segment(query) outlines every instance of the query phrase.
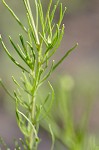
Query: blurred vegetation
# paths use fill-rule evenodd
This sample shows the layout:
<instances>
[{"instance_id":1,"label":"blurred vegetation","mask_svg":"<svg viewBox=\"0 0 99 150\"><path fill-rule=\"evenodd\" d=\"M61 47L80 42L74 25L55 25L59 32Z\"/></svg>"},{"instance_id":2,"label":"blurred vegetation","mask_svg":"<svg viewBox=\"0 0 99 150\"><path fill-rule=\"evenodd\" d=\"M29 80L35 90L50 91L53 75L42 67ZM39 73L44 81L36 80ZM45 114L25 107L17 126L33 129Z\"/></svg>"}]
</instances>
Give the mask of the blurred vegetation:
<instances>
[{"instance_id":1,"label":"blurred vegetation","mask_svg":"<svg viewBox=\"0 0 99 150\"><path fill-rule=\"evenodd\" d=\"M55 90L55 99L53 103L53 106L51 110L50 114L48 114L47 119L41 121L41 124L44 129L48 131L49 131L48 123L49 125L50 123L54 136L55 134L56 141L56 145L55 143L56 148L54 149L58 149L60 150L59 146L59 145L69 149L67 150L82 150L87 149L84 147L88 147L88 148L92 147L92 149L93 150L96 145L96 141L94 137L90 131L89 130L90 123L89 121L91 117L91 112L93 108L93 105L95 101L95 97L98 93L98 82L95 86L95 88L92 84L92 80L91 78L91 82L86 82L85 78L81 80L74 80L71 76L67 75L64 76L60 76L60 78L58 78L56 82L53 82L53 86ZM43 92L42 91L40 97L42 97L43 93L46 93L46 89L45 88ZM49 104L46 104L45 111L46 113L46 108L51 104L47 103ZM93 143L89 141L93 140ZM41 102L43 98L44 99L43 97L41 100ZM62 149L64 149L65 148L60 148ZM57 145L58 143L58 147Z\"/></svg>"}]
</instances>

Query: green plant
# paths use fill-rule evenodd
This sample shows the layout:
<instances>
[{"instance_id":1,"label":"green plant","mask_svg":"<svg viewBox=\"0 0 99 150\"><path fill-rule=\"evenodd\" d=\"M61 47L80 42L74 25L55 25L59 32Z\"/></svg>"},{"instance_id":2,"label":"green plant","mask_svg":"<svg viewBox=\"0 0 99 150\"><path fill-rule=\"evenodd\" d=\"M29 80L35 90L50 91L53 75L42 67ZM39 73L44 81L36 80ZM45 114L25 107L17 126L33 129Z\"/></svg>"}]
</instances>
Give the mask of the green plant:
<instances>
[{"instance_id":1,"label":"green plant","mask_svg":"<svg viewBox=\"0 0 99 150\"><path fill-rule=\"evenodd\" d=\"M42 120L41 123L42 127L47 131L49 132L48 126L48 122L50 122L53 130L53 133L56 138L55 148L56 150L65 149L67 148L67 150L90 150L99 149L98 145L96 145L96 141L94 137L93 137L90 132L88 136L88 134L87 128L88 129L89 118L93 102L92 94L94 94L91 89L92 88L90 84L90 90L88 85L88 87L84 85L85 89L81 93L82 87L83 86L79 84L79 88L77 88L77 80L75 85L73 78L71 76L67 75L64 76L61 76L60 79L56 80L53 85L55 93L55 100L54 100L52 108L49 115L46 118L46 120ZM84 96L85 100L85 102L83 99L83 105L84 105L82 114L80 115L79 119L75 118L75 105L77 105L76 109L81 109L82 107L82 103L78 103L77 98L78 92L82 98L82 100ZM63 146L63 148L59 148L59 146ZM86 81L83 81L85 85ZM76 97L75 98L75 94L76 92ZM46 89L44 89L44 93ZM47 104L46 107L44 108L47 108ZM82 82L82 81L83 80L79 81ZM89 89L89 93L88 91Z\"/></svg>"},{"instance_id":2,"label":"green plant","mask_svg":"<svg viewBox=\"0 0 99 150\"><path fill-rule=\"evenodd\" d=\"M12 76L13 81L17 87L17 89L13 91L13 94L9 92L1 80L0 81L1 84L10 97L14 100L16 108L16 117L18 125L22 133L23 133L25 142L27 149L32 150L36 150L38 146L40 140L38 136L39 129L40 119L47 115L51 108L54 97L54 90L49 81L48 83L52 92L48 94L41 104L38 103L37 94L38 96L38 91L40 87L47 79L51 74L61 63L69 54L69 53L75 49L78 44L77 44L65 53L65 55L56 63L55 63L54 59L50 65L50 63L51 57L54 55L58 48L62 39L64 32L64 25L65 24L61 25L66 9L66 7L63 12L63 7L61 3L60 6L60 14L58 23L56 24L53 22L56 9L58 5L59 1L58 0L57 4L52 7L52 0L49 1L48 9L47 10L46 15L44 15L43 8L40 0L35 0L36 16L36 18L33 16L29 0L23 0L24 5L26 10L26 14L28 25L27 29L13 11L7 4L4 0L2 0L3 3L17 22L25 33L25 37L21 34L19 34L20 44L16 44L9 35L9 40L12 46L19 56L20 58L24 63L24 65L18 63L10 53L4 43L1 36L0 37L0 41L6 53L13 63L17 66L22 70L22 76L21 80L22 84L21 84ZM44 116L42 116L42 112L45 104L50 98L50 104L46 110ZM50 126L50 130L53 138L53 134Z\"/></svg>"},{"instance_id":3,"label":"green plant","mask_svg":"<svg viewBox=\"0 0 99 150\"><path fill-rule=\"evenodd\" d=\"M88 143L87 150L98 150L99 148L99 144L97 144L96 140L97 142L96 137L92 136L91 135L88 141Z\"/></svg>"}]
</instances>

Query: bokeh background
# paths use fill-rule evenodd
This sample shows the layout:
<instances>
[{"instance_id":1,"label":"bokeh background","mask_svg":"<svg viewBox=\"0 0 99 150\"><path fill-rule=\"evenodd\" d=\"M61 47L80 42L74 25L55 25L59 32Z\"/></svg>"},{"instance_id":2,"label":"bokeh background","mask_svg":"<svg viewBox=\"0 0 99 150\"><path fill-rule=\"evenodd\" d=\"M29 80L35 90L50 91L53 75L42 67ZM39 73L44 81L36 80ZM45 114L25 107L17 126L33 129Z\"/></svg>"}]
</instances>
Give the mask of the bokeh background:
<instances>
[{"instance_id":1,"label":"bokeh background","mask_svg":"<svg viewBox=\"0 0 99 150\"><path fill-rule=\"evenodd\" d=\"M99 99L98 101L99 95L99 0L61 0L62 5L67 7L67 12L65 15L63 22L65 25L65 34L60 47L59 47L58 51L53 58L56 61L70 48L78 41L79 45L68 57L52 75L50 79L51 81L56 83L59 79L61 77L66 75L70 75L73 79L75 84L74 91L75 93L73 99L74 108L75 116L75 120L79 120L82 113L84 111L82 106L88 102L86 101L93 102L92 106L90 116L88 128L88 132L93 135L99 135L99 106ZM14 103L10 99L5 92L1 86L0 89L0 134L11 147L13 147L13 137L17 138L22 137L16 123L14 109ZM12 36L14 40L18 42L18 34L22 32L20 28L15 21L8 11L3 5L0 0L0 33L2 36L11 53L14 55L16 55L14 51L11 48L10 44L8 40L8 35ZM21 76L20 71L8 58L0 44L0 76L9 90L13 90L14 87L11 78L12 75L18 79ZM18 0L9 1L7 0L6 1L11 7L23 22L26 25L26 20L25 16L24 7L22 1ZM49 150L50 143L49 139L49 135L43 130L41 130L40 137L44 138L43 139L40 146L39 150L45 150L43 149ZM48 1L42 0L43 5L46 9ZM59 10L57 10L56 17L56 22L59 15ZM57 0L53 0L54 4ZM33 7L33 11L35 15L35 13ZM18 60L17 56L15 56Z\"/></svg>"}]
</instances>

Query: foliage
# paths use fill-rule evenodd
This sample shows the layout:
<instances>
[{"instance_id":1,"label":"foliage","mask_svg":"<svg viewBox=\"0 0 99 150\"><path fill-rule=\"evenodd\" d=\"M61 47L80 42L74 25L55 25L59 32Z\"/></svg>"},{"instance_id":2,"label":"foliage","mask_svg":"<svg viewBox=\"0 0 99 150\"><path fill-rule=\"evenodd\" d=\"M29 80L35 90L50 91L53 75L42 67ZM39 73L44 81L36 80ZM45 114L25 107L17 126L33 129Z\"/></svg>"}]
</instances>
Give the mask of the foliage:
<instances>
[{"instance_id":1,"label":"foliage","mask_svg":"<svg viewBox=\"0 0 99 150\"><path fill-rule=\"evenodd\" d=\"M53 85L53 86L55 90L55 96L56 94L55 100L52 107L50 114L47 116L46 120L42 120L41 124L43 128L49 132L48 126L48 122L50 122L53 130L53 134L54 134L56 139L55 148L56 150L61 149L74 150L86 150L84 149L90 150L94 150L98 149L98 146L94 137L95 136L88 135L88 132L87 132L89 120L90 111L92 107L92 99L90 99L90 101L86 99L84 110L84 112L80 116L78 120L76 119L74 114L75 112L75 107L74 103L76 103L74 93L76 92L75 89L76 88L77 88L72 77L68 75L66 77L66 75L57 80L59 81ZM89 87L87 88L86 86L85 93L83 90L83 98L86 94L86 89L87 91L87 97L90 97L90 94L92 97L92 92L88 94L88 91ZM82 96L81 92L79 91L83 88L79 86L80 89L76 89L78 93L80 92L80 97L81 96ZM81 109L81 103L80 105L78 104L76 109ZM64 146L64 148L59 148L60 144ZM45 111L47 107L47 105L46 104Z\"/></svg>"},{"instance_id":2,"label":"foliage","mask_svg":"<svg viewBox=\"0 0 99 150\"><path fill-rule=\"evenodd\" d=\"M25 143L28 150L36 150L40 141L39 137L38 136L40 120L46 101L50 100L50 104L47 109L47 112L45 112L45 117L50 110L54 99L54 90L52 86L49 81L48 83L52 93L48 93L47 97L42 101L42 104L38 104L37 101L38 101L37 97L39 89L39 88L48 78L51 74L62 62L69 54L69 53L75 49L78 44L77 44L65 53L63 57L56 63L55 63L54 59L51 63L51 57L54 55L58 48L63 37L65 26L64 28L64 24L62 25L61 26L62 22L66 9L66 7L63 11L63 7L61 3L60 6L60 11L59 20L57 24L53 22L56 9L59 3L57 0L57 4L52 7L52 0L49 1L48 10L47 8L46 16L45 14L40 0L33 2L35 3L36 13L36 18L33 16L30 3L29 0L23 0L24 5L26 10L26 16L28 24L28 27L25 27L23 24L13 11L4 0L2 0L2 2L25 33L26 34L25 38L22 34L19 34L20 44L16 44L11 37L12 36L9 36L9 40L12 46L17 53L20 58L24 63L24 65L16 61L7 48L1 36L0 37L0 41L6 53L10 59L15 65L21 69L22 73L21 81L21 85L12 75L12 79L15 84L17 88L17 89L13 91L13 94L9 92L9 91L0 79L1 84L10 97L14 100L16 107L16 111L15 109L17 122L20 129L24 136ZM54 140L53 131L52 133L51 126L49 126L51 133L53 141ZM53 145L52 148L53 150Z\"/></svg>"}]
</instances>

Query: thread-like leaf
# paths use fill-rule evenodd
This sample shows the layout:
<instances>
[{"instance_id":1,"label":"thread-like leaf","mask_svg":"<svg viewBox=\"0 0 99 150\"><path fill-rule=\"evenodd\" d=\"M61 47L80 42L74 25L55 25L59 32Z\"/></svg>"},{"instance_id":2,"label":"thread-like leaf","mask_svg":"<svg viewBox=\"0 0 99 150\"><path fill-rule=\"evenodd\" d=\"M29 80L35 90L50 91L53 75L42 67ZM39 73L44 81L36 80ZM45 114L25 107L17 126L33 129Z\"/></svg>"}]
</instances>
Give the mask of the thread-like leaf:
<instances>
[{"instance_id":1,"label":"thread-like leaf","mask_svg":"<svg viewBox=\"0 0 99 150\"><path fill-rule=\"evenodd\" d=\"M32 88L33 88L31 84L25 74L26 73L22 73L24 78L23 80L24 84L25 87L28 92L32 92Z\"/></svg>"},{"instance_id":2,"label":"thread-like leaf","mask_svg":"<svg viewBox=\"0 0 99 150\"><path fill-rule=\"evenodd\" d=\"M27 115L25 115L20 111L17 109L17 112L21 115L26 119L33 129L35 136L36 140L40 140L38 138L37 132L34 126L30 120L25 116Z\"/></svg>"},{"instance_id":3,"label":"thread-like leaf","mask_svg":"<svg viewBox=\"0 0 99 150\"><path fill-rule=\"evenodd\" d=\"M50 82L48 80L48 83L52 91L51 100L50 104L48 108L47 112L48 114L50 110L51 110L54 99L55 94L54 91L54 90Z\"/></svg>"},{"instance_id":4,"label":"thread-like leaf","mask_svg":"<svg viewBox=\"0 0 99 150\"><path fill-rule=\"evenodd\" d=\"M0 39L2 46L3 47L5 51L8 56L12 61L14 63L20 68L25 71L29 73L26 69L17 62L11 55L7 49L1 37L0 38Z\"/></svg>"},{"instance_id":5,"label":"thread-like leaf","mask_svg":"<svg viewBox=\"0 0 99 150\"><path fill-rule=\"evenodd\" d=\"M20 34L19 33L20 40L25 53L27 54L26 45L25 47L23 36Z\"/></svg>"},{"instance_id":6,"label":"thread-like leaf","mask_svg":"<svg viewBox=\"0 0 99 150\"><path fill-rule=\"evenodd\" d=\"M14 91L14 96L15 96L15 98L20 105L20 106L22 106L27 109L30 107L28 106L27 102L26 102L22 99L22 96L19 95L19 93L16 93L16 91ZM20 96L20 97L19 96Z\"/></svg>"},{"instance_id":7,"label":"thread-like leaf","mask_svg":"<svg viewBox=\"0 0 99 150\"><path fill-rule=\"evenodd\" d=\"M38 0L38 7L40 19L41 24L43 33L43 37L45 33L44 30L44 17L42 5L40 0Z\"/></svg>"},{"instance_id":8,"label":"thread-like leaf","mask_svg":"<svg viewBox=\"0 0 99 150\"><path fill-rule=\"evenodd\" d=\"M40 44L38 35L35 24L34 20L31 9L30 5L29 0L27 1L28 11L28 12L31 22L35 35L36 39L36 43L39 45Z\"/></svg>"},{"instance_id":9,"label":"thread-like leaf","mask_svg":"<svg viewBox=\"0 0 99 150\"><path fill-rule=\"evenodd\" d=\"M29 137L30 134L25 127L24 123L25 124L24 122L23 124L22 117L20 117L18 111L16 109L16 117L18 125L22 133L27 137Z\"/></svg>"},{"instance_id":10,"label":"thread-like leaf","mask_svg":"<svg viewBox=\"0 0 99 150\"><path fill-rule=\"evenodd\" d=\"M50 0L49 3L46 15L44 25L45 31L46 33L46 28L47 28L46 24L47 24L48 15L50 12L51 7L52 3L52 0Z\"/></svg>"},{"instance_id":11,"label":"thread-like leaf","mask_svg":"<svg viewBox=\"0 0 99 150\"><path fill-rule=\"evenodd\" d=\"M38 44L40 44L39 41L38 33L37 32L34 20L31 9L30 5L29 0L23 0L25 7L27 11L27 14L29 26L30 26L32 31L34 31L35 36L36 40L36 44L40 45Z\"/></svg>"},{"instance_id":12,"label":"thread-like leaf","mask_svg":"<svg viewBox=\"0 0 99 150\"><path fill-rule=\"evenodd\" d=\"M12 45L18 54L22 59L25 63L26 62L24 57L22 55L19 50L16 46L12 40L10 36L9 35L9 39Z\"/></svg>"},{"instance_id":13,"label":"thread-like leaf","mask_svg":"<svg viewBox=\"0 0 99 150\"><path fill-rule=\"evenodd\" d=\"M25 0L23 0L24 5L26 10L28 11L27 1Z\"/></svg>"},{"instance_id":14,"label":"thread-like leaf","mask_svg":"<svg viewBox=\"0 0 99 150\"><path fill-rule=\"evenodd\" d=\"M48 47L48 43L46 38L44 37L43 36L39 31L39 34L46 46Z\"/></svg>"},{"instance_id":15,"label":"thread-like leaf","mask_svg":"<svg viewBox=\"0 0 99 150\"><path fill-rule=\"evenodd\" d=\"M16 85L20 87L20 85L12 75L12 79Z\"/></svg>"},{"instance_id":16,"label":"thread-like leaf","mask_svg":"<svg viewBox=\"0 0 99 150\"><path fill-rule=\"evenodd\" d=\"M76 45L66 52L66 54L59 60L57 64L55 64L54 68L53 66L53 71L58 67L69 54L78 46L78 42Z\"/></svg>"},{"instance_id":17,"label":"thread-like leaf","mask_svg":"<svg viewBox=\"0 0 99 150\"><path fill-rule=\"evenodd\" d=\"M27 12L27 17L29 29L28 30L28 34L31 39L32 36L31 43L34 42L35 46L36 44L36 40L32 26L30 18L28 13Z\"/></svg>"},{"instance_id":18,"label":"thread-like leaf","mask_svg":"<svg viewBox=\"0 0 99 150\"><path fill-rule=\"evenodd\" d=\"M54 150L54 146L55 140L54 133L53 133L51 125L49 123L49 129L51 134L52 142L51 150Z\"/></svg>"},{"instance_id":19,"label":"thread-like leaf","mask_svg":"<svg viewBox=\"0 0 99 150\"><path fill-rule=\"evenodd\" d=\"M36 117L38 120L38 122L42 120L43 118L44 120L45 115L42 116L42 111L45 111L46 112L45 108L45 104L46 104L50 97L51 93L48 93L48 94L44 100L43 104L42 102L40 103L42 103L41 106L39 114L37 113ZM39 118L40 116L41 113L41 118ZM43 100L43 99L42 98L42 100Z\"/></svg>"},{"instance_id":20,"label":"thread-like leaf","mask_svg":"<svg viewBox=\"0 0 99 150\"><path fill-rule=\"evenodd\" d=\"M44 119L47 115L48 116L49 113L51 109L53 104L54 98L55 95L54 90L52 86L48 80L48 83L52 91L51 96L50 104L48 106L46 111L45 107L43 107L44 112L44 116L42 116L42 118L40 120Z\"/></svg>"},{"instance_id":21,"label":"thread-like leaf","mask_svg":"<svg viewBox=\"0 0 99 150\"><path fill-rule=\"evenodd\" d=\"M17 44L17 46L22 56L25 58L26 56L19 44Z\"/></svg>"},{"instance_id":22,"label":"thread-like leaf","mask_svg":"<svg viewBox=\"0 0 99 150\"><path fill-rule=\"evenodd\" d=\"M44 82L50 75L52 73L54 64L54 59L51 66L51 67L47 75L42 79L40 83Z\"/></svg>"},{"instance_id":23,"label":"thread-like leaf","mask_svg":"<svg viewBox=\"0 0 99 150\"><path fill-rule=\"evenodd\" d=\"M13 11L7 4L4 0L2 0L3 3L12 15L18 23L27 34L27 30L23 25L19 19Z\"/></svg>"},{"instance_id":24,"label":"thread-like leaf","mask_svg":"<svg viewBox=\"0 0 99 150\"><path fill-rule=\"evenodd\" d=\"M34 61L34 63L36 59L36 55L34 51L33 47L30 43L30 42L27 41L27 43L29 46L31 50L33 55Z\"/></svg>"},{"instance_id":25,"label":"thread-like leaf","mask_svg":"<svg viewBox=\"0 0 99 150\"><path fill-rule=\"evenodd\" d=\"M60 0L58 0L56 4L55 6L54 4L54 7L51 13L50 17L51 23L52 23L55 13L55 12Z\"/></svg>"},{"instance_id":26,"label":"thread-like leaf","mask_svg":"<svg viewBox=\"0 0 99 150\"><path fill-rule=\"evenodd\" d=\"M36 29L38 33L38 5L37 0L35 0L36 13Z\"/></svg>"},{"instance_id":27,"label":"thread-like leaf","mask_svg":"<svg viewBox=\"0 0 99 150\"><path fill-rule=\"evenodd\" d=\"M11 95L11 94L3 83L1 79L0 78L0 83L1 85L4 89L7 94L15 101L16 100L14 96Z\"/></svg>"},{"instance_id":28,"label":"thread-like leaf","mask_svg":"<svg viewBox=\"0 0 99 150\"><path fill-rule=\"evenodd\" d=\"M49 29L48 36L48 44L51 44L52 36L52 32L51 21L49 16L49 12L48 15L48 31Z\"/></svg>"},{"instance_id":29,"label":"thread-like leaf","mask_svg":"<svg viewBox=\"0 0 99 150\"><path fill-rule=\"evenodd\" d=\"M61 24L65 13L67 9L66 6L63 12L62 2L60 5L60 16L58 24L60 28L60 26Z\"/></svg>"},{"instance_id":30,"label":"thread-like leaf","mask_svg":"<svg viewBox=\"0 0 99 150\"><path fill-rule=\"evenodd\" d=\"M24 58L19 50L21 49L18 49L12 40L10 36L9 37L10 41L12 45L18 54L26 64L31 70L32 68L32 67L30 63L29 56L27 60L27 56ZM24 43L25 42L22 42L23 46L24 49L26 49ZM21 42L22 40L22 36L19 38L21 38Z\"/></svg>"},{"instance_id":31,"label":"thread-like leaf","mask_svg":"<svg viewBox=\"0 0 99 150\"><path fill-rule=\"evenodd\" d=\"M27 137L29 137L30 133L27 128L26 125L26 123L22 117L24 117L19 113L18 108L18 104L19 106L18 101L16 96L16 117L18 125L22 133Z\"/></svg>"},{"instance_id":32,"label":"thread-like leaf","mask_svg":"<svg viewBox=\"0 0 99 150\"><path fill-rule=\"evenodd\" d=\"M40 105L39 109L37 106L36 110L37 108L37 112L35 118L35 122L39 122L41 120L39 118L41 113L42 107L42 105Z\"/></svg>"}]
</instances>

